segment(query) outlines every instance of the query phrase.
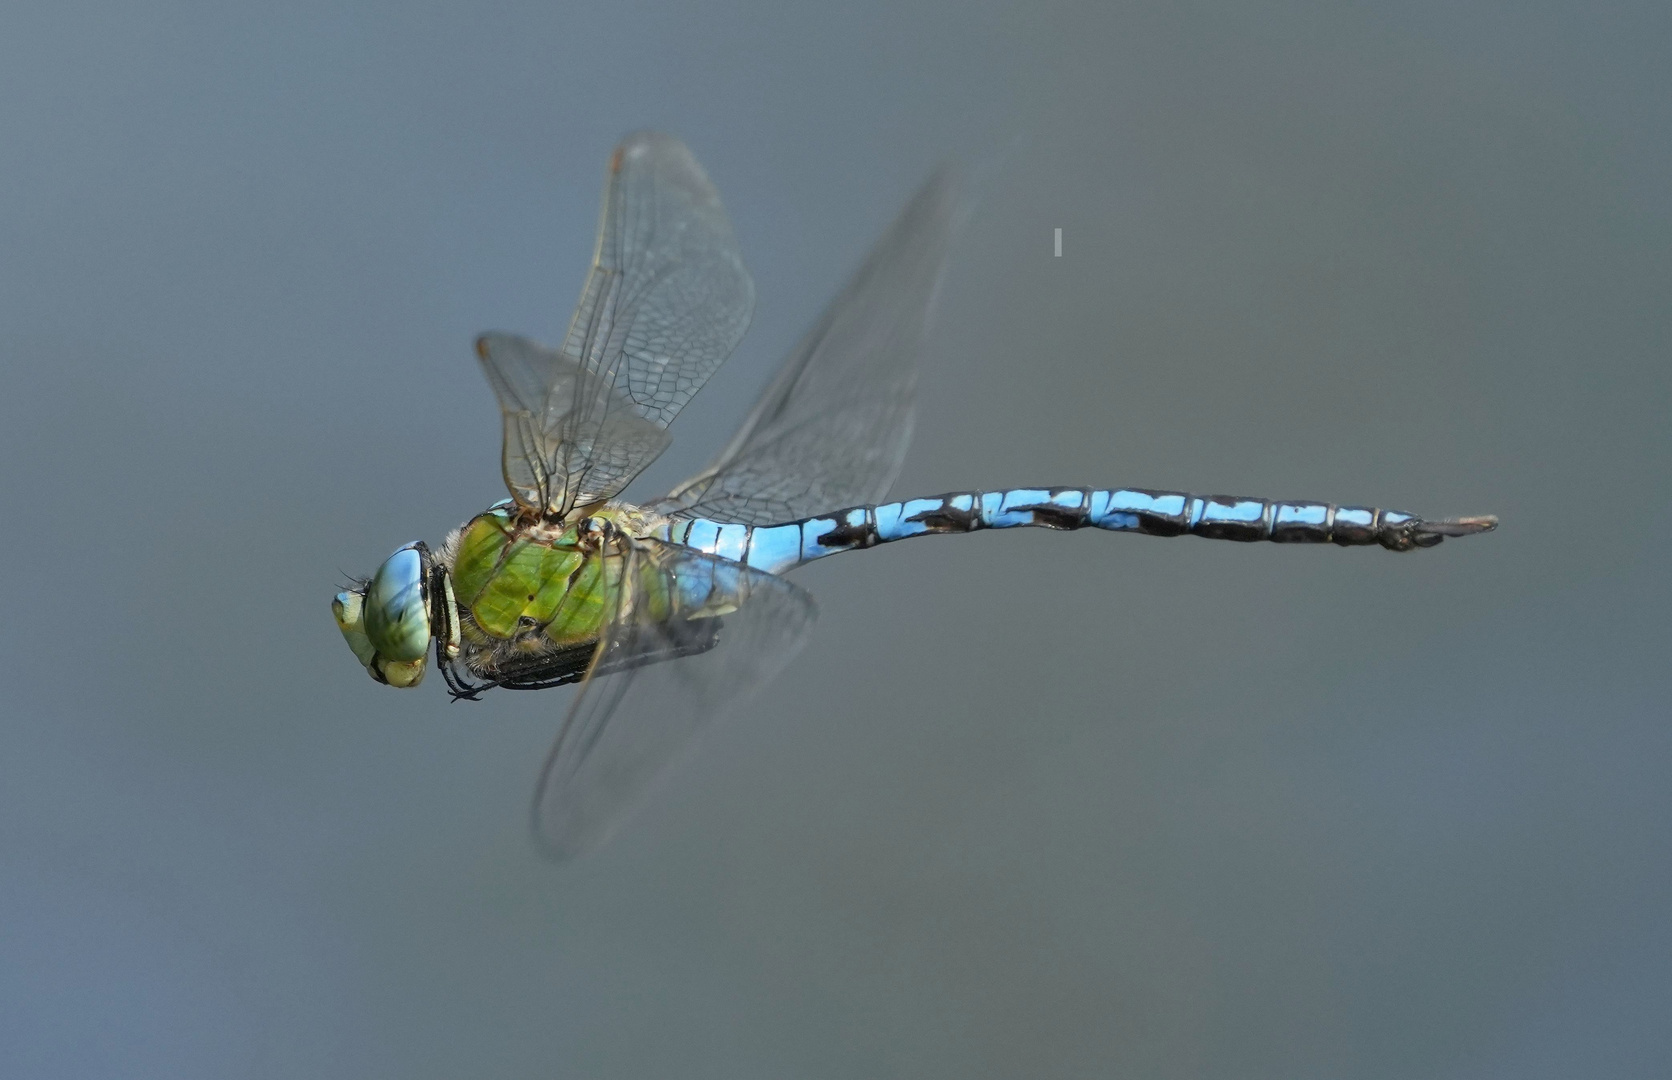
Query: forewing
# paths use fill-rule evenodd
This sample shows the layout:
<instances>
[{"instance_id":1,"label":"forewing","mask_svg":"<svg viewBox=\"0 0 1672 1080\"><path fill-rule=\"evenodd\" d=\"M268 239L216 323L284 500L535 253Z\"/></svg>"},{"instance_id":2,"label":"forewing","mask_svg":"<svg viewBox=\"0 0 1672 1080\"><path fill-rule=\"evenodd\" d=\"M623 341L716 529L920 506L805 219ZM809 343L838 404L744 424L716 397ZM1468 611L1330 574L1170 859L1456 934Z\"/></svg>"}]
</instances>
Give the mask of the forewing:
<instances>
[{"instance_id":1,"label":"forewing","mask_svg":"<svg viewBox=\"0 0 1672 1080\"><path fill-rule=\"evenodd\" d=\"M667 445L649 432L665 428L738 344L752 315L754 289L718 194L688 149L677 138L642 132L624 139L611 157L593 263L561 349L553 350L504 335L485 335L477 347L506 417L506 479L516 499L532 507L561 511L614 496Z\"/></svg>"},{"instance_id":2,"label":"forewing","mask_svg":"<svg viewBox=\"0 0 1672 1080\"><path fill-rule=\"evenodd\" d=\"M864 263L788 359L731 442L706 470L677 487L657 508L665 513L752 524L773 524L844 506L880 502L897 474L910 440L918 359L926 323L945 260L957 198L953 176L944 168L927 181L868 255Z\"/></svg>"},{"instance_id":3,"label":"forewing","mask_svg":"<svg viewBox=\"0 0 1672 1080\"><path fill-rule=\"evenodd\" d=\"M792 583L732 561L656 541L633 541L618 605L594 660L593 672L581 688L549 756L535 797L534 824L544 847L556 858L568 858L602 844L635 808L654 781L689 748L692 739L708 721L775 676L803 644L816 614L811 596ZM718 631L713 648L687 655Z\"/></svg>"},{"instance_id":4,"label":"forewing","mask_svg":"<svg viewBox=\"0 0 1672 1080\"><path fill-rule=\"evenodd\" d=\"M638 133L623 140L612 156L593 266L562 349L583 361L586 368L606 378L643 417L665 428L731 352L746 331L753 310L754 288L716 189L688 149L678 139L660 133Z\"/></svg>"}]
</instances>

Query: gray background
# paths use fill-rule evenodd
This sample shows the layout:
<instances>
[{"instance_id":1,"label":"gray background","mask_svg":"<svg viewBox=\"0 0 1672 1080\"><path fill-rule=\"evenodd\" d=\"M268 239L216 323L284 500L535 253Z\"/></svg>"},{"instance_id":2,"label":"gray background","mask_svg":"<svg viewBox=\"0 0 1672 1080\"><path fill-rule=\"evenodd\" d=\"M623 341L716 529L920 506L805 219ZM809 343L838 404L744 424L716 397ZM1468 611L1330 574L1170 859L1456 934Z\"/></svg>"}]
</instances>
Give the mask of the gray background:
<instances>
[{"instance_id":1,"label":"gray background","mask_svg":"<svg viewBox=\"0 0 1672 1080\"><path fill-rule=\"evenodd\" d=\"M11 3L0 14L0 519L6 526L0 773L0 1074L24 1077L1630 1077L1672 1072L1668 505L1669 8L1605 4L759 5L287 5ZM406 540L442 534L498 495L496 411L468 350L481 328L557 337L581 283L605 156L620 133L649 125L685 136L724 193L760 287L757 321L736 358L691 407L650 479L665 486L712 453L780 358L935 160L974 162L983 198L959 242L928 355L905 494L1027 483L1129 484L1374 503L1430 514L1499 512L1501 533L1412 555L1020 532L910 544L827 562L799 575L823 604L814 644L665 787L610 850L567 870L537 860L525 831L525 803L568 691L451 706L437 684L400 694L367 681L329 621L329 594Z\"/></svg>"}]
</instances>

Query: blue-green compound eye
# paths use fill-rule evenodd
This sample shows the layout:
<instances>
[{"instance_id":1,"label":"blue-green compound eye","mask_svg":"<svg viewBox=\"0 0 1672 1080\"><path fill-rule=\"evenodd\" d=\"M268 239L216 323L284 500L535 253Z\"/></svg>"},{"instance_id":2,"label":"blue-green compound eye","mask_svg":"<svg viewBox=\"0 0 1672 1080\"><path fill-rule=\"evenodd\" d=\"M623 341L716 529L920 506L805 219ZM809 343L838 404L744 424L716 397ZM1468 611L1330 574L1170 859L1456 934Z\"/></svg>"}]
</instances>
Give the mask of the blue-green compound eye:
<instances>
[{"instance_id":1,"label":"blue-green compound eye","mask_svg":"<svg viewBox=\"0 0 1672 1080\"><path fill-rule=\"evenodd\" d=\"M404 662L424 659L432 635L425 587L426 561L419 546L415 544L400 548L382 564L367 585L362 612L364 634L382 659Z\"/></svg>"},{"instance_id":2,"label":"blue-green compound eye","mask_svg":"<svg viewBox=\"0 0 1672 1080\"><path fill-rule=\"evenodd\" d=\"M420 542L398 549L378 570L365 588L341 592L333 599L333 615L348 645L375 680L399 687L416 686L423 677L431 634L431 623L426 584L432 567L428 551ZM452 641L453 649L450 655L456 655L456 641Z\"/></svg>"}]
</instances>

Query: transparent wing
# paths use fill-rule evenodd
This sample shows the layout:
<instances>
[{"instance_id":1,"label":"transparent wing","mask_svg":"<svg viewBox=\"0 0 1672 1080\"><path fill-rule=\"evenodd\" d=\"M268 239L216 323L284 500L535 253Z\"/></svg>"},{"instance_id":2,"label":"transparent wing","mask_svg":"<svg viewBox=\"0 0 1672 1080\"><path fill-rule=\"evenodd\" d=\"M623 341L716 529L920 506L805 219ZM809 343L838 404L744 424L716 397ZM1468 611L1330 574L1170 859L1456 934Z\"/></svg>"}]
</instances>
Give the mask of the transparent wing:
<instances>
[{"instance_id":1,"label":"transparent wing","mask_svg":"<svg viewBox=\"0 0 1672 1080\"><path fill-rule=\"evenodd\" d=\"M687 148L672 136L643 132L624 139L611 158L594 261L561 349L552 350L510 335L483 335L477 351L504 413L506 479L514 498L527 507L561 511L614 496L665 447L667 439L651 434L665 428L738 344L752 315L754 289L716 190Z\"/></svg>"},{"instance_id":2,"label":"transparent wing","mask_svg":"<svg viewBox=\"0 0 1672 1080\"><path fill-rule=\"evenodd\" d=\"M956 200L954 178L943 168L922 187L869 254L865 262L788 359L731 442L706 470L677 487L656 508L664 513L752 524L773 524L843 506L880 502L897 474L910 439L918 357L929 312L945 260Z\"/></svg>"},{"instance_id":3,"label":"transparent wing","mask_svg":"<svg viewBox=\"0 0 1672 1080\"><path fill-rule=\"evenodd\" d=\"M477 338L476 347L485 373L500 402L503 423L502 472L509 491L519 504L532 509L566 511L572 507L611 497L654 460L667 446L670 438L662 428L638 415L612 386L587 374L576 361L554 349L515 335L488 333Z\"/></svg>"},{"instance_id":4,"label":"transparent wing","mask_svg":"<svg viewBox=\"0 0 1672 1080\"><path fill-rule=\"evenodd\" d=\"M810 594L789 582L738 563L649 539L630 542L618 608L547 761L535 798L534 825L544 847L556 858L567 858L602 844L627 817L656 778L680 757L708 721L775 676L802 646L817 613Z\"/></svg>"}]
</instances>

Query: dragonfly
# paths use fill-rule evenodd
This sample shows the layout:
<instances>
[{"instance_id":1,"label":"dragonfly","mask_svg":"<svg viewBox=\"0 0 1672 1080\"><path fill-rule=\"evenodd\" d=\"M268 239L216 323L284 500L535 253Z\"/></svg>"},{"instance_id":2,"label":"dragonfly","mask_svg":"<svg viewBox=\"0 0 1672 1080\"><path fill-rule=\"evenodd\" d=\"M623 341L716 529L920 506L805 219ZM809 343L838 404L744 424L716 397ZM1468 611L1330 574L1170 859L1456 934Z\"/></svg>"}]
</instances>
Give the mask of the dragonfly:
<instances>
[{"instance_id":1,"label":"dragonfly","mask_svg":"<svg viewBox=\"0 0 1672 1080\"><path fill-rule=\"evenodd\" d=\"M668 447L667 427L735 348L753 316L754 286L716 189L686 146L666 133L627 136L609 159L595 254L564 340L554 348L506 332L481 334L474 348L502 412L502 471L509 496L467 521L434 550L421 541L402 545L369 577L334 596L333 617L356 657L376 682L403 688L419 685L432 656L454 699L475 699L491 688L529 690L580 684L542 771L533 806L534 832L550 856L568 858L605 842L703 727L778 674L807 640L816 603L784 574L815 559L918 537L1021 527L1415 550L1496 527L1493 516L1434 519L1372 507L1127 488L1039 487L970 491L885 502L910 441L918 360L960 205L956 175L942 167L923 184L777 372L736 433L708 466L657 500L636 506L616 496Z\"/></svg>"}]
</instances>

